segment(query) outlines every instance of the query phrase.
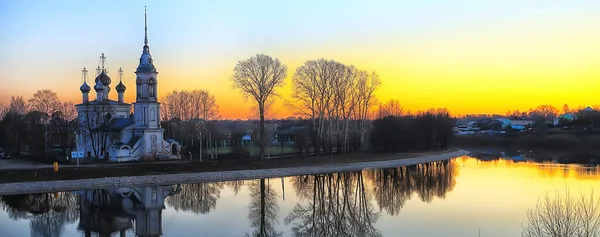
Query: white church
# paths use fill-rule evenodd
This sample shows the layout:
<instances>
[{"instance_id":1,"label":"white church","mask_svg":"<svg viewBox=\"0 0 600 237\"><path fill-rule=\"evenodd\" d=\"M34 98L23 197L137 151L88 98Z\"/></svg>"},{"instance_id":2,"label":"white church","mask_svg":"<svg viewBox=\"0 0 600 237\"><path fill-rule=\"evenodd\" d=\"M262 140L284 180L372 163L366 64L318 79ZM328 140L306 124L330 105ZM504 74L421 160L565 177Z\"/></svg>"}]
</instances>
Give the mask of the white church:
<instances>
[{"instance_id":1,"label":"white church","mask_svg":"<svg viewBox=\"0 0 600 237\"><path fill-rule=\"evenodd\" d=\"M76 105L78 116L78 128L76 136L76 149L79 154L84 154L85 159L106 159L113 162L180 159L180 144L173 140L163 140L164 133L160 123L160 104L157 99L158 73L153 63L148 44L147 29L147 22L145 18L145 36L143 49L136 72L136 100L133 104L133 115L131 109L131 104L124 102L124 93L126 88L122 82L122 69L119 69L119 82L116 86L117 100L109 100L111 79L108 74L108 70L105 66L105 55L101 55L101 66L98 66L94 83L96 99L90 101L89 94L92 88L87 84L87 70L83 67L83 84L80 88L82 95L82 103Z\"/></svg>"}]
</instances>

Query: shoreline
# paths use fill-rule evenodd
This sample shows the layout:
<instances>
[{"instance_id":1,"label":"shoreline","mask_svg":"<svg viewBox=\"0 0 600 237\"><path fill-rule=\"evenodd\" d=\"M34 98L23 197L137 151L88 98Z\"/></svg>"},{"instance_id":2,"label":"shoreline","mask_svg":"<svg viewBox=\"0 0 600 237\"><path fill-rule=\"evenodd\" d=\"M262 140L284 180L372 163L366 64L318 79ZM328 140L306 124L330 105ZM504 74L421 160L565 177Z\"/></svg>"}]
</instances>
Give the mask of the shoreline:
<instances>
[{"instance_id":1,"label":"shoreline","mask_svg":"<svg viewBox=\"0 0 600 237\"><path fill-rule=\"evenodd\" d=\"M134 176L105 177L101 178L23 182L0 183L0 195L10 195L32 193L43 193L63 191L70 191L101 188L131 187L135 186L168 185L239 180L244 180L264 178L270 178L294 176L326 173L359 171L365 169L376 169L389 168L445 160L469 154L468 151L458 149L455 151L438 154L433 154L414 157L393 159L376 161L368 161L322 165L290 167L258 169L247 169L227 171L205 172L166 174Z\"/></svg>"}]
</instances>

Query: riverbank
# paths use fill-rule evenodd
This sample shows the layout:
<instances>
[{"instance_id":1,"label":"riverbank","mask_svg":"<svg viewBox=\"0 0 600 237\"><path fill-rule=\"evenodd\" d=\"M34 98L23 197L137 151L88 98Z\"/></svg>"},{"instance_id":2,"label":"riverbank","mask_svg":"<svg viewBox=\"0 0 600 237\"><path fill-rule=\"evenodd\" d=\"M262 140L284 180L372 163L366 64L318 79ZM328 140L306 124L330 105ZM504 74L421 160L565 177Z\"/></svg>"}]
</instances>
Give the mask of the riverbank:
<instances>
[{"instance_id":1,"label":"riverbank","mask_svg":"<svg viewBox=\"0 0 600 237\"><path fill-rule=\"evenodd\" d=\"M373 169L403 166L449 159L469 154L463 150L451 150L434 152L401 154L351 154L340 156L301 157L277 160L237 162L208 162L204 163L196 162L184 162L157 164L144 164L120 165L113 167L65 168L55 172L47 169L41 170L27 170L7 171L0 173L0 195L6 195L28 193L38 193L89 189L157 185L166 185L190 183L212 182L293 176L324 173L358 171L364 169ZM138 173L144 169L149 172Z\"/></svg>"},{"instance_id":2,"label":"riverbank","mask_svg":"<svg viewBox=\"0 0 600 237\"><path fill-rule=\"evenodd\" d=\"M466 135L456 136L453 142L457 147L496 147L530 149L541 149L557 151L564 150L600 150L600 135L591 133L557 132L558 133L536 134L525 134L503 135L492 136L484 135Z\"/></svg>"}]
</instances>

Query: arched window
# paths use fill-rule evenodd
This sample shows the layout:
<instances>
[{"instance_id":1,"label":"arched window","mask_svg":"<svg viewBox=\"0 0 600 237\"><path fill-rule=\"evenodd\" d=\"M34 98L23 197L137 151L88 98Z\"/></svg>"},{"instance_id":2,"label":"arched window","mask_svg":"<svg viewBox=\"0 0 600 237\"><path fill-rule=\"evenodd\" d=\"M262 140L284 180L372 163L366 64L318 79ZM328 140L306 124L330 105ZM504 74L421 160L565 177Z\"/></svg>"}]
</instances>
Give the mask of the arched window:
<instances>
[{"instance_id":1,"label":"arched window","mask_svg":"<svg viewBox=\"0 0 600 237\"><path fill-rule=\"evenodd\" d=\"M148 83L149 85L149 97L155 97L155 82L154 78L150 78Z\"/></svg>"},{"instance_id":2,"label":"arched window","mask_svg":"<svg viewBox=\"0 0 600 237\"><path fill-rule=\"evenodd\" d=\"M154 94L154 86L152 83L149 87L149 97L155 97Z\"/></svg>"}]
</instances>

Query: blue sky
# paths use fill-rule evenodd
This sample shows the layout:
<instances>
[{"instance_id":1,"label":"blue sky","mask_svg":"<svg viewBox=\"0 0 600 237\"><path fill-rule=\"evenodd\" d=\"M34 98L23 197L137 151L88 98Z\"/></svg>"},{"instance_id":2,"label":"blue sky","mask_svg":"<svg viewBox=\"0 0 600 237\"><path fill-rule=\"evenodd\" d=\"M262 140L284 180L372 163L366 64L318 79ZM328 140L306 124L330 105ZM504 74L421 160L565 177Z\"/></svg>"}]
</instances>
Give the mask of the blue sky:
<instances>
[{"instance_id":1,"label":"blue sky","mask_svg":"<svg viewBox=\"0 0 600 237\"><path fill-rule=\"evenodd\" d=\"M126 84L132 82L143 43L143 22L144 6L148 6L149 41L152 53L160 74L161 92L167 92L176 89L207 89L223 99L234 95L227 80L236 62L258 53L265 53L279 58L289 65L291 76L295 67L304 61L321 57L330 58L380 73L384 82L381 92L383 99L400 98L406 106L425 109L434 105L452 108L460 101L432 100L430 96L454 89L443 88L424 90L418 95L411 92L432 83L446 85L463 77L475 80L472 70L481 70L498 74L495 70L509 71L519 78L524 77L516 66L499 60L503 58L514 60L525 57L533 66L555 54L558 61L547 64L550 69L565 64L565 57L580 58L579 63L591 65L597 62L598 48L594 44L600 37L600 1L519 0L393 1L312 1L82 1L2 0L0 5L0 103L6 104L13 94L30 96L38 89L50 89L58 92L61 98L77 100L81 67L97 67L100 53L105 52L112 75L116 75L117 67L124 67ZM408 89L395 96L397 83ZM545 75L534 75L535 80L547 80ZM447 68L454 68L461 73L445 72ZM538 58L527 56L547 52ZM430 78L447 76L446 80ZM487 60L489 54L494 55L493 60ZM426 74L432 71L439 71L434 75ZM232 103L223 106L237 106Z\"/></svg>"}]
</instances>

